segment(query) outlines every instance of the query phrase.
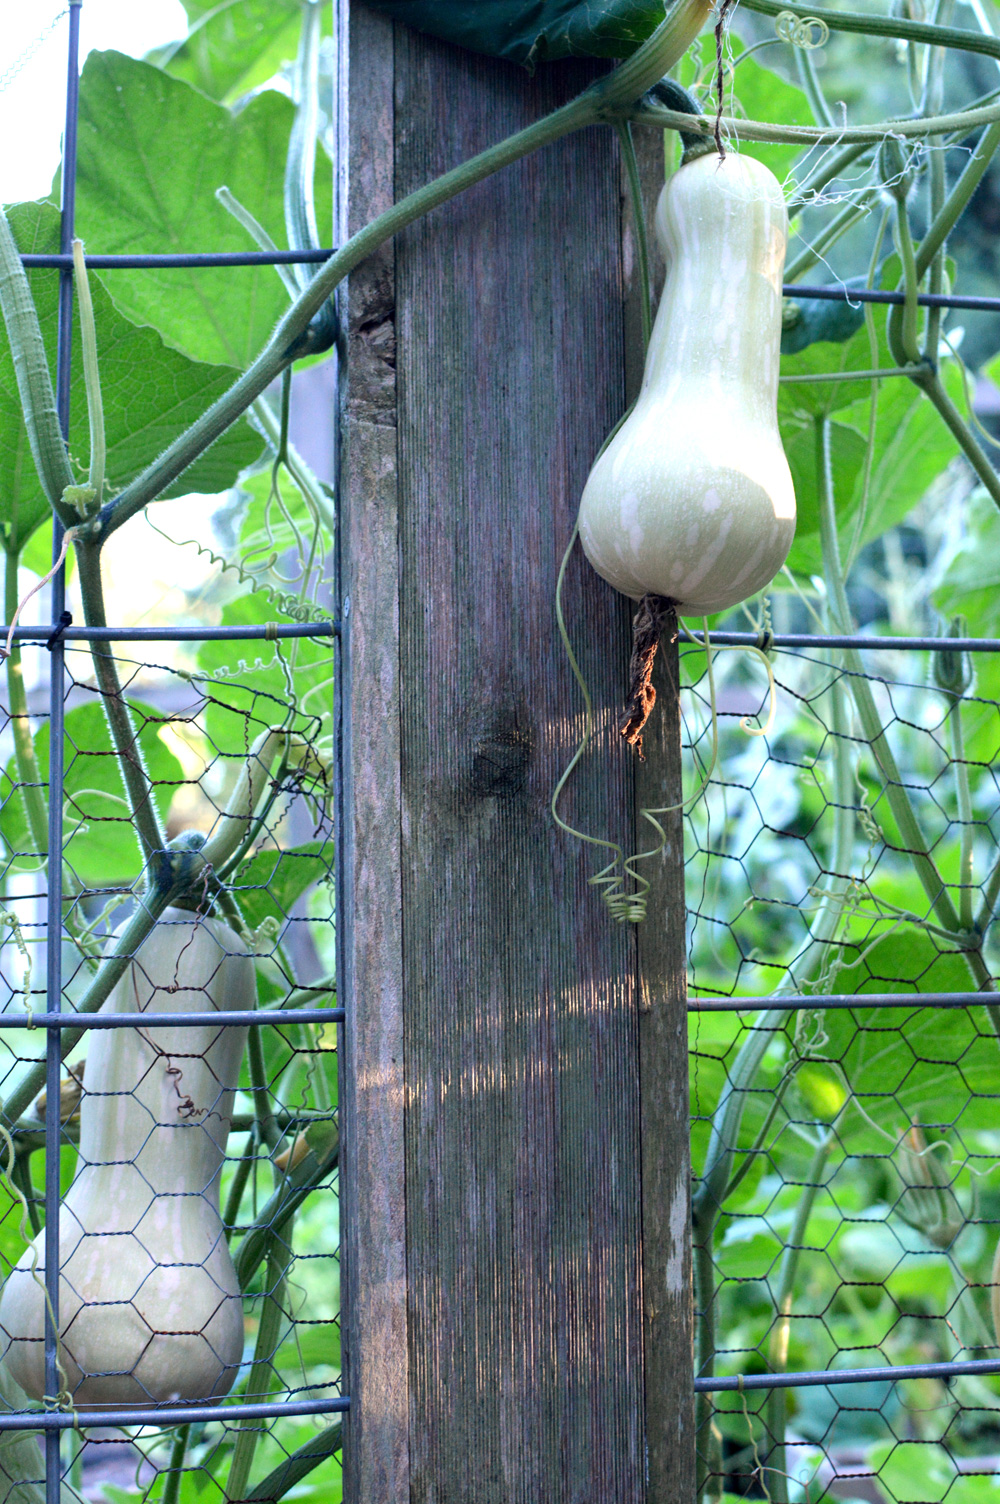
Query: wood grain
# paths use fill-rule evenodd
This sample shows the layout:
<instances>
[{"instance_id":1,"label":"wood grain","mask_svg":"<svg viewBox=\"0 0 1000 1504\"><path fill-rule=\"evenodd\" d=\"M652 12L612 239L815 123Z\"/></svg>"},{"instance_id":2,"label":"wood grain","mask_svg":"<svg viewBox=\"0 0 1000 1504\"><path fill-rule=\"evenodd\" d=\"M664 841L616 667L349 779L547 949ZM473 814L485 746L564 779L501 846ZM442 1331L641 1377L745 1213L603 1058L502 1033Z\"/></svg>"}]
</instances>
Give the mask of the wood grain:
<instances>
[{"instance_id":1,"label":"wood grain","mask_svg":"<svg viewBox=\"0 0 1000 1504\"><path fill-rule=\"evenodd\" d=\"M589 130L501 173L411 228L351 278L339 552L345 627L340 658L341 988L348 1015L344 1055L345 1377L353 1403L344 1438L347 1504L689 1504L690 1329L682 909L676 869L663 872L641 943L642 991L635 933L612 922L588 880L608 856L564 834L552 820L548 800L583 731L583 704L555 629L554 586L591 460L641 371L633 265L614 132ZM350 226L577 93L597 70L580 62L524 73L393 26L355 2L350 9ZM614 728L627 679L630 612L576 552L563 594L569 629L596 706L594 738L560 811L575 826L633 849L636 808L680 779L676 702L664 686L640 779ZM639 137L642 172L651 186L657 167Z\"/></svg>"},{"instance_id":2,"label":"wood grain","mask_svg":"<svg viewBox=\"0 0 1000 1504\"><path fill-rule=\"evenodd\" d=\"M509 169L408 230L397 242L403 780L407 1235L411 1346L411 1497L415 1504L590 1504L599 1499L638 1504L643 1492L641 1329L639 1298L638 1064L633 937L609 921L587 878L605 859L557 830L547 810L551 792L580 735L582 705L554 627L555 580L591 458L623 405L619 180L613 133L591 130ZM594 75L579 63L541 71L535 78L398 29L396 194L407 191L564 101ZM628 655L624 604L576 557L566 585L567 617L599 710L596 742L566 801L565 814L587 831L625 841L631 828L631 769L611 730Z\"/></svg>"},{"instance_id":3,"label":"wood grain","mask_svg":"<svg viewBox=\"0 0 1000 1504\"><path fill-rule=\"evenodd\" d=\"M677 807L659 818L668 839L660 858L642 868L652 884L646 922L637 930L641 986L639 1012L644 1385L647 1462L647 1504L687 1504L696 1498L690 1188L690 1121L687 1034L686 946L683 815ZM683 798L677 636L665 635L653 670L657 701L644 735L645 762L638 765L636 784L636 846L641 850L656 844L655 834L640 810L679 805ZM664 180L664 138L659 131L635 130L635 146L644 201L654 310L666 270L654 231L655 208ZM642 376L639 265L633 216L626 202L623 245L626 280L626 372L630 399L636 395Z\"/></svg>"},{"instance_id":4,"label":"wood grain","mask_svg":"<svg viewBox=\"0 0 1000 1504\"><path fill-rule=\"evenodd\" d=\"M343 1431L346 1504L404 1504L409 1498L404 1143L403 977L401 932L399 590L393 250L390 244L351 275L348 291L347 380L342 389L338 577L342 621L338 706L341 834L338 905L338 989L347 1009L342 1074L344 1383L353 1403ZM393 24L360 6L350 6L345 64L349 80L346 229L355 230L393 202Z\"/></svg>"}]
</instances>

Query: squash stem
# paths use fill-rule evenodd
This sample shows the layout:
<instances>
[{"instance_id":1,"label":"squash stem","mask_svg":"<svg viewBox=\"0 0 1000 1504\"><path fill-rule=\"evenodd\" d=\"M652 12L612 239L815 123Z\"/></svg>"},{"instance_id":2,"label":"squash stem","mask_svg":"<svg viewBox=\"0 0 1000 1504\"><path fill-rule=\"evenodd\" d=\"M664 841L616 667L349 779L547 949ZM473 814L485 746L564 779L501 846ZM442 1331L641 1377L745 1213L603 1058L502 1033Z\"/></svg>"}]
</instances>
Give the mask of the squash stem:
<instances>
[{"instance_id":1,"label":"squash stem","mask_svg":"<svg viewBox=\"0 0 1000 1504\"><path fill-rule=\"evenodd\" d=\"M259 1138L271 1151L276 1148L282 1136L270 1106L270 1097L260 1028L254 1027L248 1030L248 1061L255 1116Z\"/></svg>"},{"instance_id":2,"label":"squash stem","mask_svg":"<svg viewBox=\"0 0 1000 1504\"><path fill-rule=\"evenodd\" d=\"M822 92L810 52L805 48L795 44L795 61L800 84L808 101L817 125L831 129L835 127L835 121Z\"/></svg>"},{"instance_id":3,"label":"squash stem","mask_svg":"<svg viewBox=\"0 0 1000 1504\"><path fill-rule=\"evenodd\" d=\"M955 224L964 211L1000 147L1000 119L987 128L967 160L962 172L927 231L917 251L917 272L920 277L926 272L935 256L942 247Z\"/></svg>"},{"instance_id":4,"label":"squash stem","mask_svg":"<svg viewBox=\"0 0 1000 1504\"><path fill-rule=\"evenodd\" d=\"M80 520L73 508L62 501L64 491L75 482L59 424L52 382L38 318L27 277L7 217L0 207L0 305L7 329L21 404L33 459L43 489L54 511L67 528Z\"/></svg>"},{"instance_id":5,"label":"squash stem","mask_svg":"<svg viewBox=\"0 0 1000 1504\"><path fill-rule=\"evenodd\" d=\"M962 715L963 698L956 695L952 701L949 723L952 761L961 834L959 880L959 911L963 928L971 931L973 927L973 878L974 832L972 805L967 763L965 755Z\"/></svg>"},{"instance_id":6,"label":"squash stem","mask_svg":"<svg viewBox=\"0 0 1000 1504\"><path fill-rule=\"evenodd\" d=\"M922 374L910 377L924 391L953 435L980 482L998 507L1000 507L1000 479L989 458L949 395L937 375L932 375L926 365Z\"/></svg>"},{"instance_id":7,"label":"squash stem","mask_svg":"<svg viewBox=\"0 0 1000 1504\"><path fill-rule=\"evenodd\" d=\"M286 1495L315 1468L341 1450L343 1425L342 1420L338 1419L276 1466L270 1473L245 1496L246 1504L272 1504Z\"/></svg>"},{"instance_id":8,"label":"squash stem","mask_svg":"<svg viewBox=\"0 0 1000 1504\"><path fill-rule=\"evenodd\" d=\"M222 1221L227 1243L231 1242L238 1221L241 1202L257 1155L258 1143L258 1131L256 1121L249 1133L229 1186Z\"/></svg>"},{"instance_id":9,"label":"squash stem","mask_svg":"<svg viewBox=\"0 0 1000 1504\"><path fill-rule=\"evenodd\" d=\"M648 349L652 328L649 255L644 201L630 122L618 122L615 127L619 140L628 183L637 253L643 345L644 352Z\"/></svg>"},{"instance_id":10,"label":"squash stem","mask_svg":"<svg viewBox=\"0 0 1000 1504\"><path fill-rule=\"evenodd\" d=\"M890 345L894 346L896 342L893 338L894 327L898 327L898 349L892 349L900 364L916 364L921 360L918 337L919 306L917 301L920 282L905 196L896 200L896 218L897 244L903 268L904 303L901 310L896 306L889 311Z\"/></svg>"},{"instance_id":11,"label":"squash stem","mask_svg":"<svg viewBox=\"0 0 1000 1504\"><path fill-rule=\"evenodd\" d=\"M81 328L81 342L88 413L90 446L88 483L94 494L91 506L96 510L103 497L106 463L106 440L94 314L82 241L76 238L73 242L74 277Z\"/></svg>"}]
</instances>

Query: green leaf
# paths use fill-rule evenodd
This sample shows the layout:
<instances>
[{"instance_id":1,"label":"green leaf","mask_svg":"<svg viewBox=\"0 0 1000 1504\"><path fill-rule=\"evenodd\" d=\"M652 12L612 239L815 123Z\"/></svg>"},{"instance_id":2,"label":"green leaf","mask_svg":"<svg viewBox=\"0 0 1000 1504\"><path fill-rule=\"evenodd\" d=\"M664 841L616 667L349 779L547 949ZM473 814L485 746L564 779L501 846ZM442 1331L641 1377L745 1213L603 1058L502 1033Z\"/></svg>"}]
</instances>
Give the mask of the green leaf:
<instances>
[{"instance_id":1,"label":"green leaf","mask_svg":"<svg viewBox=\"0 0 1000 1504\"><path fill-rule=\"evenodd\" d=\"M293 905L310 886L330 876L333 851L322 842L311 842L304 845L284 850L266 850L258 852L240 867L233 882L233 888L248 924L255 929L267 918L275 919L282 927L287 923Z\"/></svg>"},{"instance_id":2,"label":"green leaf","mask_svg":"<svg viewBox=\"0 0 1000 1504\"><path fill-rule=\"evenodd\" d=\"M663 0L368 0L372 7L403 21L418 30L435 35L467 49L519 63L533 71L536 64L567 56L626 57L650 34L666 15Z\"/></svg>"},{"instance_id":3,"label":"green leaf","mask_svg":"<svg viewBox=\"0 0 1000 1504\"><path fill-rule=\"evenodd\" d=\"M288 713L291 696L282 663L294 672L294 700L299 714L293 727L313 744L328 742L332 734L332 638L323 637L296 641L237 644L214 641L202 644L198 652L198 668L214 678L206 687L205 729L214 749L227 756L243 758L249 744L263 727L282 722ZM243 595L224 606L221 625L261 625L276 618L276 608L265 593Z\"/></svg>"},{"instance_id":4,"label":"green leaf","mask_svg":"<svg viewBox=\"0 0 1000 1504\"><path fill-rule=\"evenodd\" d=\"M226 185L280 246L285 244L283 204L284 167L294 110L290 100L275 91L264 91L235 114L149 64L112 51L90 53L81 77L77 220L80 235L105 253L194 252L244 252L256 249L248 235L215 199L215 189ZM119 307L135 321L153 324L167 341L194 359L225 362L244 369L263 346L289 301L273 266L245 268L189 268L115 273L114 296ZM317 165L316 211L321 233L332 233L332 170L322 151Z\"/></svg>"},{"instance_id":5,"label":"green leaf","mask_svg":"<svg viewBox=\"0 0 1000 1504\"><path fill-rule=\"evenodd\" d=\"M134 325L119 312L98 276L90 277L97 335L107 446L107 481L112 492L121 489L230 386L237 373L231 368L197 362L166 346L154 329ZM17 552L50 513L30 456L6 330L0 324L0 517L6 548ZM244 420L227 431L163 496L167 497L192 491L217 492L232 485L240 471L260 453L261 439ZM59 244L59 215L52 203L40 202L13 206L8 212L16 240L23 251L57 252ZM54 380L58 309L58 276L49 269L40 269L28 273ZM85 475L89 452L89 432L82 362L76 361L71 392L70 452L81 476Z\"/></svg>"},{"instance_id":6,"label":"green leaf","mask_svg":"<svg viewBox=\"0 0 1000 1504\"><path fill-rule=\"evenodd\" d=\"M102 705L93 702L71 708L66 715L64 834L67 838L64 853L66 862L84 885L100 889L133 883L141 871L141 857L125 798L125 793ZM165 817L176 788L185 781L180 764L158 735L165 717L159 711L138 702L130 702L138 729L138 738L153 787L153 797L161 817ZM13 758L0 778L0 834L10 856L36 856L19 797L14 794L19 778ZM49 766L49 728L46 722L34 737L40 779L47 781Z\"/></svg>"},{"instance_id":7,"label":"green leaf","mask_svg":"<svg viewBox=\"0 0 1000 1504\"><path fill-rule=\"evenodd\" d=\"M853 1096L868 1118L849 1110L838 1133L842 1142L859 1133L872 1133L871 1119L894 1141L914 1121L960 1131L995 1123L996 1042L985 1016L977 1009L921 1009L915 996L913 1010L857 1007L851 1010L829 1010L812 1017L803 1009L800 1040L808 1035L814 1041L807 1053L816 1061L835 1061L837 1078L848 1081ZM851 963L835 975L835 990L846 994L885 993L964 992L972 989L969 971L960 954L942 949L927 933L909 925L883 934L869 946L845 947L844 957Z\"/></svg>"},{"instance_id":8,"label":"green leaf","mask_svg":"<svg viewBox=\"0 0 1000 1504\"><path fill-rule=\"evenodd\" d=\"M1000 630L1000 512L985 490L980 490L972 496L967 504L964 522L965 534L948 566L944 580L933 594L934 605L947 617L962 612L969 618L971 635L996 636Z\"/></svg>"},{"instance_id":9,"label":"green leaf","mask_svg":"<svg viewBox=\"0 0 1000 1504\"><path fill-rule=\"evenodd\" d=\"M185 7L191 28L186 39L150 54L147 60L220 102L229 103L264 84L297 55L302 9L300 0L225 0L220 4L205 4L198 0L187 0ZM323 9L324 32L331 30L329 7Z\"/></svg>"},{"instance_id":10,"label":"green leaf","mask_svg":"<svg viewBox=\"0 0 1000 1504\"><path fill-rule=\"evenodd\" d=\"M793 425L786 422L782 431L784 447L792 474L796 498L797 520L795 539L787 561L789 569L808 576L822 571L822 561L819 537L820 525L816 460L816 439L813 422ZM866 437L855 428L839 422L830 422L831 469L835 497L853 498L862 473L867 449Z\"/></svg>"}]
</instances>

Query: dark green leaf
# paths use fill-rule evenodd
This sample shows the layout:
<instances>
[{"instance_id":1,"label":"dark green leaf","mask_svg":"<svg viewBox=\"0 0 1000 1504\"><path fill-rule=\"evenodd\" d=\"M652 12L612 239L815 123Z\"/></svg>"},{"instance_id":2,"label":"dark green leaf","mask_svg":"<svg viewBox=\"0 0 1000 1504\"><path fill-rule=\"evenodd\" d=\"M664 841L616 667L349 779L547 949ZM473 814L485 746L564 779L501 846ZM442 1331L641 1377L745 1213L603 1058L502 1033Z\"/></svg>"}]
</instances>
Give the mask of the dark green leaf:
<instances>
[{"instance_id":1,"label":"dark green leaf","mask_svg":"<svg viewBox=\"0 0 1000 1504\"><path fill-rule=\"evenodd\" d=\"M293 113L292 101L275 91L264 91L236 115L158 68L114 52L90 53L81 80L77 220L80 233L93 248L109 253L178 252L243 252L256 249L248 235L215 199L216 189L226 185L280 246L285 244L282 180ZM135 321L153 324L167 340L193 358L246 366L266 341L289 299L273 267L197 268L115 273L114 294L118 306ZM316 210L321 234L332 234L332 169L321 151L317 167Z\"/></svg>"},{"instance_id":2,"label":"dark green leaf","mask_svg":"<svg viewBox=\"0 0 1000 1504\"><path fill-rule=\"evenodd\" d=\"M786 301L786 313L781 340L782 355L792 355L817 342L845 343L864 327L864 310L860 305L844 300L799 299L790 296ZM865 287L868 278L849 278L845 285L849 287Z\"/></svg>"},{"instance_id":3,"label":"dark green leaf","mask_svg":"<svg viewBox=\"0 0 1000 1504\"><path fill-rule=\"evenodd\" d=\"M64 832L66 836L65 861L85 886L104 888L131 883L141 874L140 852L125 800L125 793L105 716L100 705L95 701L72 708L66 715ZM153 799L164 817L177 787L185 781L181 766L158 735L164 716L151 707L130 701L138 729L138 738L153 787ZM36 856L17 791L18 773L13 758L0 778L0 833L10 856ZM49 765L49 728L46 722L35 735L35 748L41 781L47 781Z\"/></svg>"},{"instance_id":4,"label":"dark green leaf","mask_svg":"<svg viewBox=\"0 0 1000 1504\"><path fill-rule=\"evenodd\" d=\"M508 59L532 69L539 63L567 56L625 57L635 50L665 17L663 0L368 0L373 7L426 32L470 50Z\"/></svg>"},{"instance_id":5,"label":"dark green leaf","mask_svg":"<svg viewBox=\"0 0 1000 1504\"><path fill-rule=\"evenodd\" d=\"M237 374L234 369L197 362L166 346L155 330L130 323L118 310L98 276L90 276L96 326L107 445L107 481L111 491L119 490L227 389ZM17 551L49 514L29 451L6 331L0 324L0 523L4 524L6 548ZM261 439L243 420L231 428L163 494L168 497L193 491L216 492L232 485L240 471L260 453ZM20 249L47 252L59 250L59 216L52 203L14 205L8 213ZM55 368L58 280L52 271L39 269L29 274L51 367ZM85 475L89 449L89 433L82 361L74 364L71 403L70 451L82 479Z\"/></svg>"}]
</instances>

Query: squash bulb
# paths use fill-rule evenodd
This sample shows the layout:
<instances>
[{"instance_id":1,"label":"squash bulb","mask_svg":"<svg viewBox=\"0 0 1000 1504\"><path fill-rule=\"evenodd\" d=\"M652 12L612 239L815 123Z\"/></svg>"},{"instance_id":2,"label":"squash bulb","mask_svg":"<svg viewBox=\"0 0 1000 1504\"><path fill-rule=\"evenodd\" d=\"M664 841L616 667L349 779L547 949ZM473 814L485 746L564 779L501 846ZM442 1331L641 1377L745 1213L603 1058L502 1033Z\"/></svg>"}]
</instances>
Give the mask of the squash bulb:
<instances>
[{"instance_id":1,"label":"squash bulb","mask_svg":"<svg viewBox=\"0 0 1000 1504\"><path fill-rule=\"evenodd\" d=\"M219 1213L219 1182L245 1040L245 1028L194 1027L95 1030L90 1034L76 1175L60 1206L59 1353L74 1404L126 1406L217 1398L230 1391L242 1358L244 1340L241 1296ZM256 997L255 967L236 934L222 922L168 907L103 1006L101 1012L189 1012L254 1008ZM0 1330L8 1372L34 1400L44 1399L44 1230L12 1269L0 1297Z\"/></svg>"},{"instance_id":2,"label":"squash bulb","mask_svg":"<svg viewBox=\"0 0 1000 1504\"><path fill-rule=\"evenodd\" d=\"M637 600L649 592L673 600L679 614L700 617L730 608L765 587L784 563L795 533L795 500L790 471L780 442L776 410L780 350L782 278L787 237L787 215L780 185L765 165L731 153L704 155L681 167L665 186L657 206L656 229L668 265L667 278L651 338L640 395L632 412L594 465L583 493L579 517L580 539L590 564L616 589Z\"/></svg>"}]
</instances>

